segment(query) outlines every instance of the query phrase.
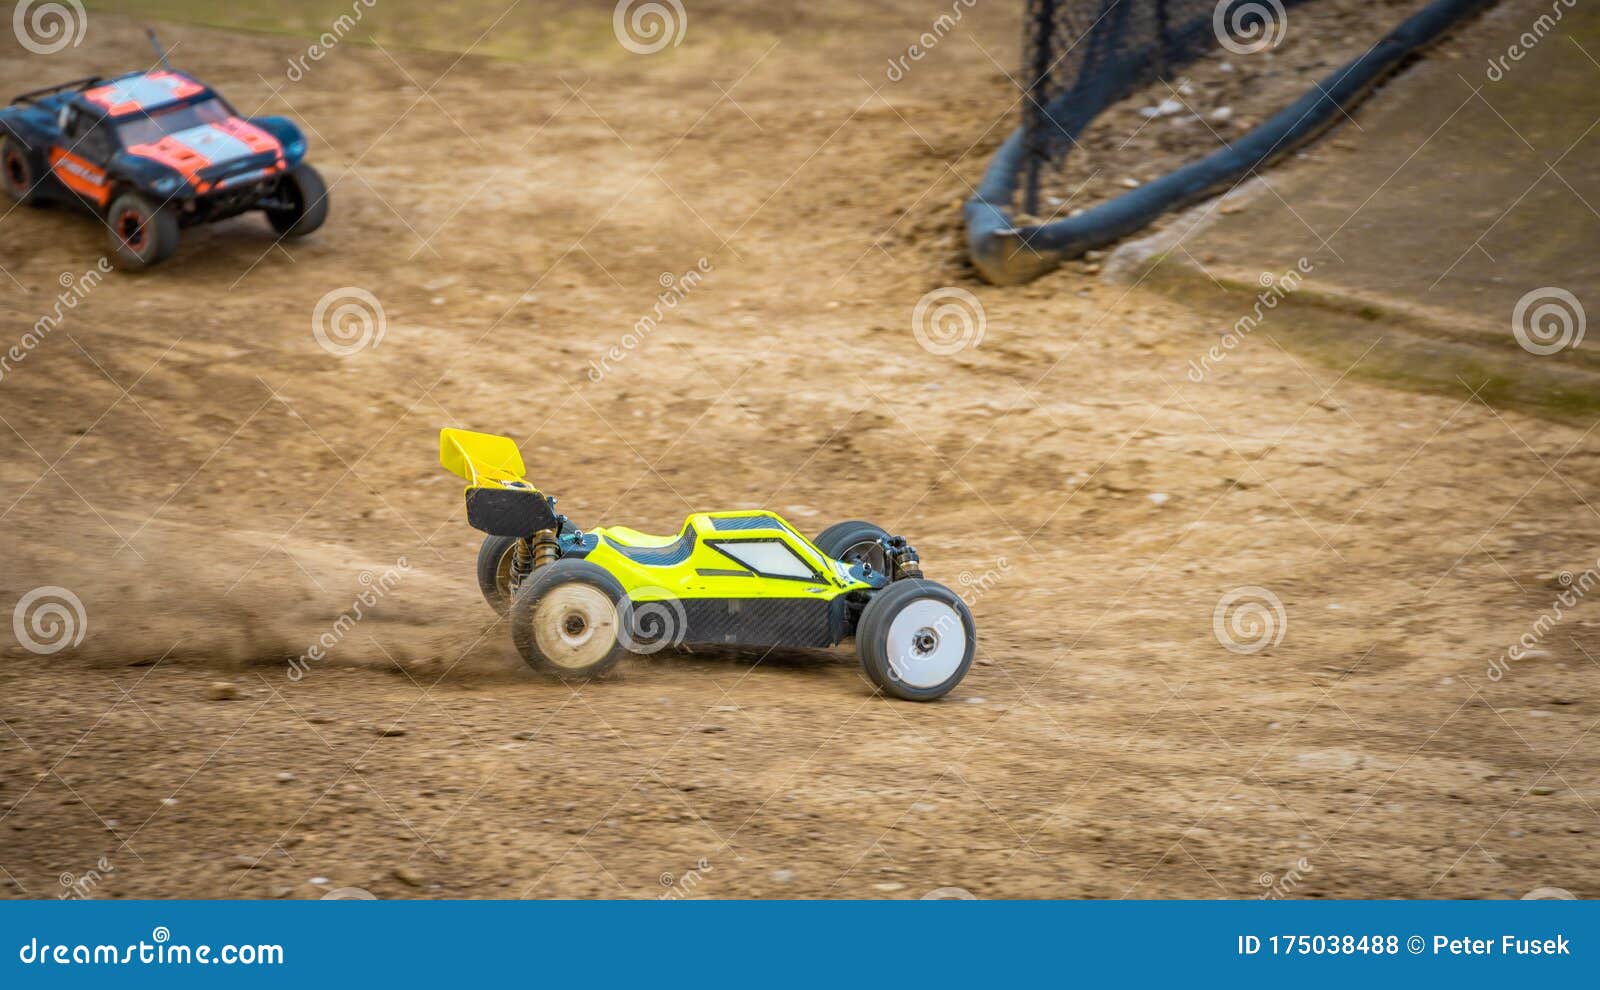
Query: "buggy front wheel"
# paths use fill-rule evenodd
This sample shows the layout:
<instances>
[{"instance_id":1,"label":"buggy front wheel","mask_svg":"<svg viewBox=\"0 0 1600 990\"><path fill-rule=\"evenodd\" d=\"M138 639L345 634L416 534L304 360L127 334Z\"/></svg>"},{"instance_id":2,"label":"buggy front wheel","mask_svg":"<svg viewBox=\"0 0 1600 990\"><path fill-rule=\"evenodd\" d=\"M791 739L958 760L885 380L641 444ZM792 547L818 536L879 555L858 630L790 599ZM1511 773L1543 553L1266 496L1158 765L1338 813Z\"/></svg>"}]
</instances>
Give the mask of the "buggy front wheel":
<instances>
[{"instance_id":1,"label":"buggy front wheel","mask_svg":"<svg viewBox=\"0 0 1600 990\"><path fill-rule=\"evenodd\" d=\"M866 521L852 520L834 524L822 531L816 538L814 542L818 549L831 558L849 564L864 563L880 574L891 574L891 567L882 541L890 535L879 526Z\"/></svg>"},{"instance_id":2,"label":"buggy front wheel","mask_svg":"<svg viewBox=\"0 0 1600 990\"><path fill-rule=\"evenodd\" d=\"M905 700L929 701L942 697L958 684L970 668L975 650L975 626L964 600L943 585L923 579L907 579L893 583L875 594L863 611L856 633L857 649L870 680L886 693Z\"/></svg>"}]
</instances>

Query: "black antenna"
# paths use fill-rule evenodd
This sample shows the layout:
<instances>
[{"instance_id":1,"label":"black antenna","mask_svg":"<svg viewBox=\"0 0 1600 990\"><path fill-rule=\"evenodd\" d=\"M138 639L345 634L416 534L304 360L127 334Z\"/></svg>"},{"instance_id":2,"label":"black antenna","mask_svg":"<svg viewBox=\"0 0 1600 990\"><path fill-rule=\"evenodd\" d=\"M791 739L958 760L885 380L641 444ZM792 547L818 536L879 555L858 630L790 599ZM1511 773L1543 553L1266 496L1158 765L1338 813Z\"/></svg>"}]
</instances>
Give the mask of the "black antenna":
<instances>
[{"instance_id":1,"label":"black antenna","mask_svg":"<svg viewBox=\"0 0 1600 990\"><path fill-rule=\"evenodd\" d=\"M173 71L173 68L168 61L166 54L153 28L147 28L146 34L148 39L154 50L162 67L169 71Z\"/></svg>"}]
</instances>

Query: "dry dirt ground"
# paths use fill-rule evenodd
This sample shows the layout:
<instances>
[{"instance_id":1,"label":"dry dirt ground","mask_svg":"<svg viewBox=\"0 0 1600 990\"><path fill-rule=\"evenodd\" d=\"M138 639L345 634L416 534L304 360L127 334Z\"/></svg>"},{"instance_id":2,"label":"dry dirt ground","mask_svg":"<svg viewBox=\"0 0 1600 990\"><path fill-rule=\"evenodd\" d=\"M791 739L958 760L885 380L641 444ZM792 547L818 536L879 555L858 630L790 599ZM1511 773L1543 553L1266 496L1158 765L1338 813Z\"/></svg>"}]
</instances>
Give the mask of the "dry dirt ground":
<instances>
[{"instance_id":1,"label":"dry dirt ground","mask_svg":"<svg viewBox=\"0 0 1600 990\"><path fill-rule=\"evenodd\" d=\"M299 118L333 190L333 219L313 239L276 246L257 217L190 232L177 258L149 275L105 277L0 382L5 608L49 587L67 613L22 609L0 671L0 885L15 897L316 897L347 887L386 897L915 897L953 887L980 897L1518 897L1540 888L1600 894L1598 606L1558 603L1594 578L1600 461L1589 422L1536 417L1469 392L1407 391L1277 345L1269 324L1198 384L1185 371L1235 321L1152 290L1065 270L1019 290L979 285L960 262L958 204L1014 120L1015 9L981 5L897 84L884 73L939 11L839 1L765 23L759 10L693 3L681 47L635 56L614 45L605 3L568 27L583 43L513 61L345 43L293 82L284 73L306 39L166 24L175 59L251 110ZM769 505L814 532L836 518L869 517L916 540L930 576L966 593L980 632L979 664L946 701L918 706L875 697L847 649L810 655L651 657L578 689L536 679L478 596L458 485L434 463L442 424L512 434L573 519L672 530L691 509ZM94 220L20 208L0 217L0 314L18 339L105 250ZM0 85L15 90L141 59L139 22L95 10L83 45L48 57L7 52ZM919 344L912 312L925 293L953 285L978 299L983 336L946 355ZM382 306L365 342L353 323L343 357L318 344L313 313L356 287ZM598 363L700 258L712 272L603 369ZM332 656L293 681L286 662L337 628ZM1594 238L1600 221L1574 203L1563 219ZM1490 678L1490 667L1523 635L1533 646ZM541 7L522 5L507 22L536 23Z\"/></svg>"}]
</instances>

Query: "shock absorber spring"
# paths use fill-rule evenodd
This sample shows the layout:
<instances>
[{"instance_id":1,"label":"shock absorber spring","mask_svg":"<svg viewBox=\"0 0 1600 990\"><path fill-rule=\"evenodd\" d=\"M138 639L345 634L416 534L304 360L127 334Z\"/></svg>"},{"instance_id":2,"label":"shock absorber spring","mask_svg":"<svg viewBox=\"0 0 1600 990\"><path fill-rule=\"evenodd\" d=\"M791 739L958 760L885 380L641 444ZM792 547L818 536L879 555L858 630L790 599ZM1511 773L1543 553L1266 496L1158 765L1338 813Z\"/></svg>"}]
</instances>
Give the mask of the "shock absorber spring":
<instances>
[{"instance_id":1,"label":"shock absorber spring","mask_svg":"<svg viewBox=\"0 0 1600 990\"><path fill-rule=\"evenodd\" d=\"M536 569L551 563L558 559L560 554L556 529L545 529L535 533L532 540L532 566Z\"/></svg>"},{"instance_id":2,"label":"shock absorber spring","mask_svg":"<svg viewBox=\"0 0 1600 990\"><path fill-rule=\"evenodd\" d=\"M510 580L510 589L513 593L527 577L533 568L533 555L530 541L526 539L520 539L513 545L513 551Z\"/></svg>"},{"instance_id":3,"label":"shock absorber spring","mask_svg":"<svg viewBox=\"0 0 1600 990\"><path fill-rule=\"evenodd\" d=\"M889 537L889 546L892 580L896 581L911 578L922 578L919 555L902 536Z\"/></svg>"}]
</instances>

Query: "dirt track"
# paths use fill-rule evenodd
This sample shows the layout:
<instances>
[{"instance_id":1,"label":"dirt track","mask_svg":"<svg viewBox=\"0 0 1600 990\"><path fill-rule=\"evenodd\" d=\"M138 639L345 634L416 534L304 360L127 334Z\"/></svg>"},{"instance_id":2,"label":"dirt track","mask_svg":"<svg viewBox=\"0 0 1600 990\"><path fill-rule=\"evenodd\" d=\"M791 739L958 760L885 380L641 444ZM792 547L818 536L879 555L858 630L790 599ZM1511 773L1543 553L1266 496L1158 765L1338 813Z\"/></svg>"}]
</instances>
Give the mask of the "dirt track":
<instances>
[{"instance_id":1,"label":"dirt track","mask_svg":"<svg viewBox=\"0 0 1600 990\"><path fill-rule=\"evenodd\" d=\"M1561 593L1556 574L1596 568L1598 453L1587 423L1544 420L1469 397L1389 389L1275 346L1269 328L1200 384L1185 371L1230 322L1146 290L1065 271L1017 291L984 288L960 264L958 203L1014 120L1007 78L1018 34L1010 9L981 9L898 84L882 73L926 25L927 13L899 2L844 30L820 17L767 28L719 7L694 11L682 49L631 57L600 44L525 64L346 45L295 84L281 74L303 41L172 26L176 59L248 111L282 112L307 123L336 204L327 230L285 250L252 218L192 233L176 260L146 277L108 277L0 383L6 606L41 584L68 587L84 604L83 643L48 657L12 646L0 673L0 880L9 896L57 897L65 874L96 897L310 897L352 886L383 896L917 896L955 886L982 897L1516 897L1545 886L1596 896L1598 615L1581 602L1497 682L1486 671ZM981 637L980 664L945 703L917 706L876 699L844 649L833 655L641 659L610 681L572 690L530 676L478 597L458 488L433 459L441 424L513 434L573 519L671 530L690 509L768 505L814 531L841 517L872 518L916 540L930 576L968 593ZM104 249L94 221L18 209L0 218L1 311L19 336ZM0 62L4 87L118 66L142 56L136 23L98 14L82 49ZM922 294L950 284L975 293L984 311L982 342L944 357L918 346L910 316ZM354 285L375 294L384 312L382 341L343 358L317 346L310 314L325 295ZM1269 591L1265 650L1229 652L1213 622L1220 599L1239 588ZM655 304L663 273L682 274L704 257L713 271L623 359L592 369ZM298 683L286 668L403 557L400 582Z\"/></svg>"}]
</instances>

